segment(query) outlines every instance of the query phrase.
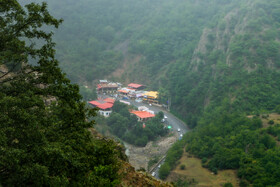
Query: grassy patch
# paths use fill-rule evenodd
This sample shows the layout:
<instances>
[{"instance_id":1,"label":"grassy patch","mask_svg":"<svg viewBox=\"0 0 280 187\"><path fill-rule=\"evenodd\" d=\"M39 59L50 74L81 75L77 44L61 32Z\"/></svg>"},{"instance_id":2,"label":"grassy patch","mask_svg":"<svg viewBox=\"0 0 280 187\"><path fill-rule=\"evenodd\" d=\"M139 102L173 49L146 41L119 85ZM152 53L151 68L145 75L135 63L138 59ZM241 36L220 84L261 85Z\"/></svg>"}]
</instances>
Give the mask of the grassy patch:
<instances>
[{"instance_id":1,"label":"grassy patch","mask_svg":"<svg viewBox=\"0 0 280 187\"><path fill-rule=\"evenodd\" d=\"M238 179L236 175L236 171L232 170L230 170L218 171L218 175L215 175L210 171L207 169L202 167L201 164L201 160L190 156L189 154L185 152L182 157L179 161L179 163L176 167L167 178L167 181L175 181L182 180L182 179L189 182L189 186L208 187L212 186L214 187L218 186L222 186L227 183L231 183L234 186L238 186ZM180 169L181 165L185 165L185 169L184 170Z\"/></svg>"},{"instance_id":2,"label":"grassy patch","mask_svg":"<svg viewBox=\"0 0 280 187\"><path fill-rule=\"evenodd\" d=\"M262 122L263 126L263 128L266 128L272 125L279 124L280 124L280 114L274 113L270 113L272 114L262 114L259 116ZM246 117L250 118L252 118L255 116L251 115ZM273 124L269 124L272 120L273 122Z\"/></svg>"},{"instance_id":3,"label":"grassy patch","mask_svg":"<svg viewBox=\"0 0 280 187\"><path fill-rule=\"evenodd\" d=\"M270 115L266 118L263 118L261 115L261 119L263 123L263 127L266 128L271 125L276 124L280 124L280 115L275 113L271 113L273 114L268 114ZM275 123L272 124L268 124L272 121Z\"/></svg>"}]
</instances>

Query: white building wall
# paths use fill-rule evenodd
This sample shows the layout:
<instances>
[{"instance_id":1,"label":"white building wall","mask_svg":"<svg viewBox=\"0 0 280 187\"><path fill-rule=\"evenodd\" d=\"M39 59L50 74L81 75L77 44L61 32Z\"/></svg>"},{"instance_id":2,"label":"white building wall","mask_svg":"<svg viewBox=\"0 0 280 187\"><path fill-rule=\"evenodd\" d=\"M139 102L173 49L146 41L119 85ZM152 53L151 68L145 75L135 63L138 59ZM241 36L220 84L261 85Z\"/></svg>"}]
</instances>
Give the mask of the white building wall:
<instances>
[{"instance_id":1,"label":"white building wall","mask_svg":"<svg viewBox=\"0 0 280 187\"><path fill-rule=\"evenodd\" d=\"M99 114L105 117L109 117L112 112L113 111L107 111L99 110Z\"/></svg>"}]
</instances>

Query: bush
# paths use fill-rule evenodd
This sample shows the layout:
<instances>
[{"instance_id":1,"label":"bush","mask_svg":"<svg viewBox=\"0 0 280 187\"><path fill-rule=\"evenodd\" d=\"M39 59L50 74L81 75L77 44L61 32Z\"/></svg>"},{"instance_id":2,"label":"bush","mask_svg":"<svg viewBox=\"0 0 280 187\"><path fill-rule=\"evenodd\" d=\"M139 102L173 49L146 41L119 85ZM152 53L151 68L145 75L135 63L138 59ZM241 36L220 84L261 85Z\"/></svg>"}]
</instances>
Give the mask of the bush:
<instances>
[{"instance_id":1,"label":"bush","mask_svg":"<svg viewBox=\"0 0 280 187\"><path fill-rule=\"evenodd\" d=\"M169 174L171 169L169 165L165 163L161 166L161 167L159 171L159 176L161 179L165 179Z\"/></svg>"},{"instance_id":2,"label":"bush","mask_svg":"<svg viewBox=\"0 0 280 187\"><path fill-rule=\"evenodd\" d=\"M139 171L146 172L146 169L142 167L141 167L136 171Z\"/></svg>"},{"instance_id":3,"label":"bush","mask_svg":"<svg viewBox=\"0 0 280 187\"><path fill-rule=\"evenodd\" d=\"M273 120L269 120L268 123L269 125L273 125L274 123L274 121Z\"/></svg>"},{"instance_id":4,"label":"bush","mask_svg":"<svg viewBox=\"0 0 280 187\"><path fill-rule=\"evenodd\" d=\"M181 165L180 168L182 170L184 170L186 166L185 165Z\"/></svg>"},{"instance_id":5,"label":"bush","mask_svg":"<svg viewBox=\"0 0 280 187\"><path fill-rule=\"evenodd\" d=\"M216 167L212 167L214 168L211 168L211 171L216 175L218 173L218 169Z\"/></svg>"},{"instance_id":6,"label":"bush","mask_svg":"<svg viewBox=\"0 0 280 187\"><path fill-rule=\"evenodd\" d=\"M245 181L247 180L242 179L239 184L240 187L245 187L249 186L249 182Z\"/></svg>"},{"instance_id":7,"label":"bush","mask_svg":"<svg viewBox=\"0 0 280 187\"><path fill-rule=\"evenodd\" d=\"M267 119L268 117L265 113L264 115L263 113L262 118Z\"/></svg>"},{"instance_id":8,"label":"bush","mask_svg":"<svg viewBox=\"0 0 280 187\"><path fill-rule=\"evenodd\" d=\"M280 113L280 105L279 105L277 106L276 106L275 110L279 115Z\"/></svg>"},{"instance_id":9,"label":"bush","mask_svg":"<svg viewBox=\"0 0 280 187\"><path fill-rule=\"evenodd\" d=\"M201 160L203 165L204 164L206 163L208 159L205 157Z\"/></svg>"},{"instance_id":10,"label":"bush","mask_svg":"<svg viewBox=\"0 0 280 187\"><path fill-rule=\"evenodd\" d=\"M222 186L225 187L232 187L234 186L230 183L226 183Z\"/></svg>"}]
</instances>

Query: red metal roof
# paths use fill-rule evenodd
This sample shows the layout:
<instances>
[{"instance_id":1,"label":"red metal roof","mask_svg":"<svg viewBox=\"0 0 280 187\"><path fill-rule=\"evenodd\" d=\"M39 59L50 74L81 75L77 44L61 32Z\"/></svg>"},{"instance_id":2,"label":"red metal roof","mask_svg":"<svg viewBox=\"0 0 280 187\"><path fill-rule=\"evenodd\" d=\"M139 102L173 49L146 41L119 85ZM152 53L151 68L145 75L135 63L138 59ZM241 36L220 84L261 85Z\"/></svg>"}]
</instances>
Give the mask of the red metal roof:
<instances>
[{"instance_id":1,"label":"red metal roof","mask_svg":"<svg viewBox=\"0 0 280 187\"><path fill-rule=\"evenodd\" d=\"M136 110L129 112L133 114L134 114L140 118L144 119L142 118L148 118L155 117L155 115L150 113L146 111L134 111Z\"/></svg>"},{"instance_id":2,"label":"red metal roof","mask_svg":"<svg viewBox=\"0 0 280 187\"><path fill-rule=\"evenodd\" d=\"M101 89L102 88L100 84L97 84L97 89Z\"/></svg>"},{"instance_id":3,"label":"red metal roof","mask_svg":"<svg viewBox=\"0 0 280 187\"><path fill-rule=\"evenodd\" d=\"M91 102L87 102L89 103L96 106L101 105L99 104L102 104L97 101L89 101Z\"/></svg>"},{"instance_id":4,"label":"red metal roof","mask_svg":"<svg viewBox=\"0 0 280 187\"><path fill-rule=\"evenodd\" d=\"M97 101L90 101L89 103L97 107L98 108L105 110L105 109L112 108L113 107L113 103L105 102L106 103L101 103Z\"/></svg>"},{"instance_id":5,"label":"red metal roof","mask_svg":"<svg viewBox=\"0 0 280 187\"><path fill-rule=\"evenodd\" d=\"M105 109L103 110L110 108L114 107L113 106L113 103L104 103L97 106L97 107L101 109Z\"/></svg>"},{"instance_id":6,"label":"red metal roof","mask_svg":"<svg viewBox=\"0 0 280 187\"><path fill-rule=\"evenodd\" d=\"M143 86L143 85L138 84L134 83L131 83L127 85L130 87L135 88L136 88L136 89Z\"/></svg>"}]
</instances>

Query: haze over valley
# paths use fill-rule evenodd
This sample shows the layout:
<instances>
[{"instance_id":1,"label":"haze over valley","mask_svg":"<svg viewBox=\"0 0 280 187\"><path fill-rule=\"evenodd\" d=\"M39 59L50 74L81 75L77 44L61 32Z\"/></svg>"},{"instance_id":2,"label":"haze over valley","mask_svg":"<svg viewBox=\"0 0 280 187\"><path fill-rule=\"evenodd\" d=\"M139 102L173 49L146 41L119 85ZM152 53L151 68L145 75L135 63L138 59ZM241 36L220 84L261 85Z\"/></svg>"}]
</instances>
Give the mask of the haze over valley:
<instances>
[{"instance_id":1,"label":"haze over valley","mask_svg":"<svg viewBox=\"0 0 280 187\"><path fill-rule=\"evenodd\" d=\"M11 0L1 0L0 5L0 40L0 91L0 156L0 186L28 185L49 186L63 185L106 186L146 186L276 186L280 185L280 11L280 0L174 0L170 1L158 0L69 0L65 1L49 0Z\"/></svg>"}]
</instances>

